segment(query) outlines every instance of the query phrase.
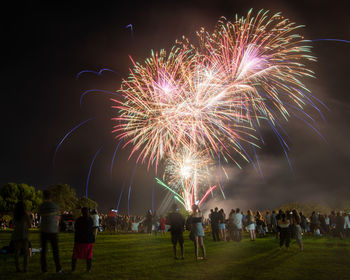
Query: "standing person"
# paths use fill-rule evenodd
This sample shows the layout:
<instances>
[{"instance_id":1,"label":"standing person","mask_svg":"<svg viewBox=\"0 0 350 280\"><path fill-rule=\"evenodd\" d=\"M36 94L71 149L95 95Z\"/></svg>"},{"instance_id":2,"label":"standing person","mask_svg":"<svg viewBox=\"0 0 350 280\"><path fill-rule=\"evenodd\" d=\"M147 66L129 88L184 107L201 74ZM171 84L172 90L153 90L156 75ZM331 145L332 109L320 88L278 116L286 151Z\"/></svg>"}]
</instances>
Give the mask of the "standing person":
<instances>
[{"instance_id":1,"label":"standing person","mask_svg":"<svg viewBox=\"0 0 350 280\"><path fill-rule=\"evenodd\" d=\"M245 227L246 216L245 216L243 211L241 211L242 219L242 230L246 230Z\"/></svg>"},{"instance_id":2,"label":"standing person","mask_svg":"<svg viewBox=\"0 0 350 280\"><path fill-rule=\"evenodd\" d=\"M335 229L336 236L341 238L342 240L344 237L344 218L341 214L340 212L337 212L335 219L336 224Z\"/></svg>"},{"instance_id":3,"label":"standing person","mask_svg":"<svg viewBox=\"0 0 350 280\"><path fill-rule=\"evenodd\" d=\"M173 204L172 208L172 212L168 214L167 221L168 221L170 225L171 239L173 245L174 257L176 260L178 259L177 254L177 243L179 243L181 251L181 258L183 261L184 257L184 244L183 233L185 224L185 220L183 216L178 212L177 204Z\"/></svg>"},{"instance_id":4,"label":"standing person","mask_svg":"<svg viewBox=\"0 0 350 280\"><path fill-rule=\"evenodd\" d=\"M346 213L344 210L343 216L344 228L343 234L344 238L349 237L350 231L350 213Z\"/></svg>"},{"instance_id":5,"label":"standing person","mask_svg":"<svg viewBox=\"0 0 350 280\"><path fill-rule=\"evenodd\" d=\"M306 233L307 231L307 222L306 218L301 211L300 213L299 211L299 215L301 219L301 225L300 223L303 233Z\"/></svg>"},{"instance_id":6,"label":"standing person","mask_svg":"<svg viewBox=\"0 0 350 280\"><path fill-rule=\"evenodd\" d=\"M299 214L296 210L297 209L293 209L292 211L293 225L295 229L294 228L295 236L295 237L299 246L299 250L302 251L303 251L302 231L301 224L301 218Z\"/></svg>"},{"instance_id":7,"label":"standing person","mask_svg":"<svg viewBox=\"0 0 350 280\"><path fill-rule=\"evenodd\" d=\"M191 225L191 235L193 236L193 240L195 249L195 256L196 260L200 259L198 256L198 244L201 248L203 257L202 258L202 259L206 259L206 252L204 244L204 231L202 223L203 221L203 217L202 213L197 205L194 204L192 207L192 213L190 217L189 217Z\"/></svg>"},{"instance_id":8,"label":"standing person","mask_svg":"<svg viewBox=\"0 0 350 280\"><path fill-rule=\"evenodd\" d=\"M232 241L236 240L235 235L235 231L236 233L234 222L235 210L233 209L232 208L230 214L229 212L228 224L229 240L234 240Z\"/></svg>"},{"instance_id":9,"label":"standing person","mask_svg":"<svg viewBox=\"0 0 350 280\"><path fill-rule=\"evenodd\" d=\"M148 210L146 214L145 223L147 231L147 232L150 236L152 233L152 222L153 218L152 211L150 210Z\"/></svg>"},{"instance_id":10,"label":"standing person","mask_svg":"<svg viewBox=\"0 0 350 280\"><path fill-rule=\"evenodd\" d=\"M61 273L63 272L61 268L59 257L58 238L59 213L57 205L51 201L51 192L48 190L43 190L43 197L44 201L39 209L39 213L41 217L40 233L41 245L41 269L43 273L47 273L47 265L46 258L47 244L48 240L51 244L53 255L54 260L56 268L56 273Z\"/></svg>"},{"instance_id":11,"label":"standing person","mask_svg":"<svg viewBox=\"0 0 350 280\"><path fill-rule=\"evenodd\" d=\"M19 201L15 206L14 211L14 215L13 219L14 225L14 230L12 234L12 239L14 243L15 253L15 264L17 273L21 271L19 264L19 256L22 250L24 254L23 268L23 272L27 272L27 268L29 251L29 229L31 225L31 220L28 214L27 214L25 205L23 201Z\"/></svg>"},{"instance_id":12,"label":"standing person","mask_svg":"<svg viewBox=\"0 0 350 280\"><path fill-rule=\"evenodd\" d=\"M87 268L87 272L91 272L92 260L93 246L95 239L93 229L93 223L94 225L93 219L89 216L89 212L87 207L83 207L81 210L82 215L76 220L75 225L74 244L72 260L72 272L75 271L77 259L86 259Z\"/></svg>"},{"instance_id":13,"label":"standing person","mask_svg":"<svg viewBox=\"0 0 350 280\"><path fill-rule=\"evenodd\" d=\"M112 232L116 233L117 231L117 213L111 208L107 214L106 223L108 230L109 228L110 234L112 234Z\"/></svg>"},{"instance_id":14,"label":"standing person","mask_svg":"<svg viewBox=\"0 0 350 280\"><path fill-rule=\"evenodd\" d=\"M210 209L209 219L212 231L213 241L215 241L215 237L216 238L214 234L214 230L213 221L214 210L212 209Z\"/></svg>"},{"instance_id":15,"label":"standing person","mask_svg":"<svg viewBox=\"0 0 350 280\"><path fill-rule=\"evenodd\" d=\"M91 217L93 221L93 231L94 237L96 240L97 233L100 225L99 222L99 217L96 209L92 210L92 212Z\"/></svg>"},{"instance_id":16,"label":"standing person","mask_svg":"<svg viewBox=\"0 0 350 280\"><path fill-rule=\"evenodd\" d=\"M219 229L222 241L226 241L226 231L225 220L226 216L223 209L220 209L219 214Z\"/></svg>"},{"instance_id":17,"label":"standing person","mask_svg":"<svg viewBox=\"0 0 350 280\"><path fill-rule=\"evenodd\" d=\"M235 241L240 242L241 240L242 231L243 223L243 218L239 208L238 209L237 207L236 212L233 216L234 231L235 231L234 235L235 237Z\"/></svg>"},{"instance_id":18,"label":"standing person","mask_svg":"<svg viewBox=\"0 0 350 280\"><path fill-rule=\"evenodd\" d=\"M284 243L288 251L291 237L290 222L287 218L286 214L282 212L280 217L282 217L278 220L278 224L280 229L280 244L279 249L282 249L282 245L283 247Z\"/></svg>"},{"instance_id":19,"label":"standing person","mask_svg":"<svg viewBox=\"0 0 350 280\"><path fill-rule=\"evenodd\" d=\"M319 227L320 225L321 232L323 235L327 233L328 233L327 230L326 220L324 215L323 214L319 214Z\"/></svg>"},{"instance_id":20,"label":"standing person","mask_svg":"<svg viewBox=\"0 0 350 280\"><path fill-rule=\"evenodd\" d=\"M271 215L269 211L266 211L265 219L267 228L267 232L266 230L267 234L269 232L271 232L272 228L272 219Z\"/></svg>"},{"instance_id":21,"label":"standing person","mask_svg":"<svg viewBox=\"0 0 350 280\"><path fill-rule=\"evenodd\" d=\"M328 234L330 230L330 219L328 215L326 213L325 216L325 220L324 218L325 222L325 226L326 232Z\"/></svg>"},{"instance_id":22,"label":"standing person","mask_svg":"<svg viewBox=\"0 0 350 280\"><path fill-rule=\"evenodd\" d=\"M349 237L350 235L350 213L345 213L344 211L344 237Z\"/></svg>"},{"instance_id":23,"label":"standing person","mask_svg":"<svg viewBox=\"0 0 350 280\"><path fill-rule=\"evenodd\" d=\"M281 215L282 217L283 212L280 208L277 215L276 216L277 226L276 230L277 228L276 233L276 238L278 239L280 234L281 228L280 230L279 222L281 219Z\"/></svg>"},{"instance_id":24,"label":"standing person","mask_svg":"<svg viewBox=\"0 0 350 280\"><path fill-rule=\"evenodd\" d=\"M311 216L310 219L310 230L312 234L315 233L316 229L318 225L318 217L315 211L313 211Z\"/></svg>"},{"instance_id":25,"label":"standing person","mask_svg":"<svg viewBox=\"0 0 350 280\"><path fill-rule=\"evenodd\" d=\"M255 228L255 219L253 214L251 210L248 210L247 213L246 220L246 224L247 224L246 228L249 232L251 241L255 241L256 237Z\"/></svg>"},{"instance_id":26,"label":"standing person","mask_svg":"<svg viewBox=\"0 0 350 280\"><path fill-rule=\"evenodd\" d=\"M154 228L155 237L157 237L157 234L159 230L160 226L159 219L157 215L156 216L156 211L155 211L152 216L152 226L153 224L152 228Z\"/></svg>"},{"instance_id":27,"label":"standing person","mask_svg":"<svg viewBox=\"0 0 350 280\"><path fill-rule=\"evenodd\" d=\"M165 233L166 225L166 220L161 214L159 221L159 230L163 236L164 235L167 233Z\"/></svg>"},{"instance_id":28,"label":"standing person","mask_svg":"<svg viewBox=\"0 0 350 280\"><path fill-rule=\"evenodd\" d=\"M272 232L276 234L276 239L277 237L277 217L276 219L277 215L276 213L273 209L271 216L271 220Z\"/></svg>"},{"instance_id":29,"label":"standing person","mask_svg":"<svg viewBox=\"0 0 350 280\"><path fill-rule=\"evenodd\" d=\"M331 211L331 213L329 217L330 221L330 230L333 236L337 235L336 234L335 232L336 224L336 218L335 211Z\"/></svg>"},{"instance_id":30,"label":"standing person","mask_svg":"<svg viewBox=\"0 0 350 280\"><path fill-rule=\"evenodd\" d=\"M256 219L257 231L259 235L259 237L264 237L266 234L265 227L266 225L264 219L262 215L258 210L256 213Z\"/></svg>"},{"instance_id":31,"label":"standing person","mask_svg":"<svg viewBox=\"0 0 350 280\"><path fill-rule=\"evenodd\" d=\"M219 216L218 209L219 208L215 207L215 211L211 214L211 222L213 238L214 241L220 241L219 234Z\"/></svg>"},{"instance_id":32,"label":"standing person","mask_svg":"<svg viewBox=\"0 0 350 280\"><path fill-rule=\"evenodd\" d=\"M132 232L137 233L139 232L139 226L143 221L143 219L142 219L138 221L137 220L138 217L134 217L133 219L132 226Z\"/></svg>"}]
</instances>

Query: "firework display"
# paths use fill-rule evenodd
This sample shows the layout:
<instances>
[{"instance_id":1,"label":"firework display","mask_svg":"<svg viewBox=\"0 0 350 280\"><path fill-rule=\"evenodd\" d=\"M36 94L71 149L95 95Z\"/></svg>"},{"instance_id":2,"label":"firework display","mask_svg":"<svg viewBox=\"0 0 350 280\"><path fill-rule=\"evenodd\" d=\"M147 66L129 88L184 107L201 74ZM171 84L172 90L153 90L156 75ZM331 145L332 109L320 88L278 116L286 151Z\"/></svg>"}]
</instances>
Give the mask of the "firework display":
<instances>
[{"instance_id":1,"label":"firework display","mask_svg":"<svg viewBox=\"0 0 350 280\"><path fill-rule=\"evenodd\" d=\"M165 161L165 170L163 179L178 193L183 200L184 205L186 209L191 209L191 207L194 203L199 202L199 195L197 188L198 186L202 186L202 190L207 184L210 189L211 179L211 168L213 167L214 163L212 159L205 150L197 151L193 148L187 147L183 147L179 152L175 153Z\"/></svg>"},{"instance_id":2,"label":"firework display","mask_svg":"<svg viewBox=\"0 0 350 280\"><path fill-rule=\"evenodd\" d=\"M253 162L245 147L260 147L261 137L258 132L262 123L266 122L278 136L282 146L288 146L278 132L280 128L278 118L287 119L292 116L294 110L303 111L304 106L311 103L308 96L308 90L301 80L306 77L313 77L313 72L304 64L315 59L311 54L308 42L295 32L301 27L277 14L269 16L267 11L260 11L254 16L250 10L246 17L236 17L234 22L221 18L211 34L203 28L197 32L199 43L197 47L184 37L168 53L164 50L153 52L144 64L132 61L133 67L128 78L124 80L119 93L125 98L121 99L112 99L117 113L113 119L116 123L113 132L117 140L124 139L124 147L132 145L130 156L136 155L137 161L147 162L148 167L153 164L157 168L161 161L165 162L164 185L172 190L188 210L193 203L202 202L217 184L205 183L210 181L209 168L221 157L227 161L237 162L238 157L248 162Z\"/></svg>"}]
</instances>

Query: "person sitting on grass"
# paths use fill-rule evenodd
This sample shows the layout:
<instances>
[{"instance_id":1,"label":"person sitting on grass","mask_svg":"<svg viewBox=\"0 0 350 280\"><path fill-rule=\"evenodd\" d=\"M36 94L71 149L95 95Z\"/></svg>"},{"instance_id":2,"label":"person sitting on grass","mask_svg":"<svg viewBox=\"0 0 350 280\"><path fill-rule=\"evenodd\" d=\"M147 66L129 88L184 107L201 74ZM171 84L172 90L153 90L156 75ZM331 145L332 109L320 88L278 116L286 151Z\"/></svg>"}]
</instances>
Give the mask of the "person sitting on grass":
<instances>
[{"instance_id":1,"label":"person sitting on grass","mask_svg":"<svg viewBox=\"0 0 350 280\"><path fill-rule=\"evenodd\" d=\"M73 251L72 262L72 272L75 271L77 259L86 259L87 268L87 272L91 272L92 260L93 248L93 244L95 240L93 232L93 220L89 215L89 211L87 207L81 208L82 216L77 219L75 223L74 247Z\"/></svg>"},{"instance_id":2,"label":"person sitting on grass","mask_svg":"<svg viewBox=\"0 0 350 280\"><path fill-rule=\"evenodd\" d=\"M177 243L179 243L181 251L181 259L184 259L184 244L183 233L185 224L185 220L183 216L178 212L177 204L173 204L172 208L172 212L168 214L167 219L170 225L171 239L173 246L174 253L174 257L176 260L178 259L177 254Z\"/></svg>"}]
</instances>

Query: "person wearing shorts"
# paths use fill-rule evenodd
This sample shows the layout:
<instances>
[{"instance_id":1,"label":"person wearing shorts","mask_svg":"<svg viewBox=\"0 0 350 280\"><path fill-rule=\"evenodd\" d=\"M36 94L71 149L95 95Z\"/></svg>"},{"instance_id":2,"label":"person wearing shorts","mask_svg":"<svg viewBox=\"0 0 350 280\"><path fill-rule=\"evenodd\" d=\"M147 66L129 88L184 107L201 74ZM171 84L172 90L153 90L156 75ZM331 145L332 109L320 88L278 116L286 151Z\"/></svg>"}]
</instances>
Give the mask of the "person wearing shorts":
<instances>
[{"instance_id":1,"label":"person wearing shorts","mask_svg":"<svg viewBox=\"0 0 350 280\"><path fill-rule=\"evenodd\" d=\"M188 219L191 225L191 232L190 236L192 241L194 242L195 256L196 261L200 259L206 260L206 252L204 242L204 237L205 235L203 225L203 217L202 213L199 208L198 205L194 204L193 206L192 204L192 212ZM198 257L198 247L200 247L202 252L202 257Z\"/></svg>"},{"instance_id":2,"label":"person wearing shorts","mask_svg":"<svg viewBox=\"0 0 350 280\"><path fill-rule=\"evenodd\" d=\"M179 211L176 204L174 204L172 208L172 212L168 214L167 221L170 225L171 237L171 241L173 245L174 255L174 259L178 260L177 253L177 243L179 243L181 251L181 259L184 259L184 244L183 233L185 224L185 220L183 216L177 211Z\"/></svg>"}]
</instances>

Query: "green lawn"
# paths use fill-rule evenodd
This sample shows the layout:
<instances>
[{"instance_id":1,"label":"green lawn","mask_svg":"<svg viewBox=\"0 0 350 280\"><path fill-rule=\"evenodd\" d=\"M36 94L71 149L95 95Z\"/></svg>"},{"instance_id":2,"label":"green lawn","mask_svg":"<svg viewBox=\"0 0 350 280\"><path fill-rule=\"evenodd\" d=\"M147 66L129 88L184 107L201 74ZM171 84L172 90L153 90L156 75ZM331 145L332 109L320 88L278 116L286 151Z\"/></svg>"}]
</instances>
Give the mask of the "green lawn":
<instances>
[{"instance_id":1,"label":"green lawn","mask_svg":"<svg viewBox=\"0 0 350 280\"><path fill-rule=\"evenodd\" d=\"M208 260L194 261L193 243L187 238L189 233L185 232L185 260L173 260L170 232L164 237L155 238L144 234L123 234L111 235L104 233L99 235L95 244L92 271L89 275L85 270L85 261L79 259L76 272L70 273L70 266L73 244L73 234L68 233L60 234L59 239L61 264L66 273L62 275L55 275L52 253L48 252L49 273L43 276L40 272L40 255L36 254L29 260L29 273L15 273L13 256L0 255L0 279L101 279L105 280L122 279L247 279L302 279L330 279L335 280L350 279L350 240L343 241L333 238L322 238L308 237L304 238L305 251L299 253L295 241L292 242L290 251L278 250L278 241L272 236L259 239L254 242L249 241L246 235L241 243L225 242L214 243L209 235L205 241ZM0 232L0 248L8 244L11 234L10 232ZM34 248L39 248L39 236L38 232L33 232L30 237Z\"/></svg>"}]
</instances>

